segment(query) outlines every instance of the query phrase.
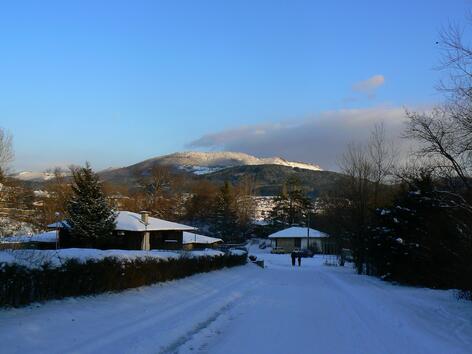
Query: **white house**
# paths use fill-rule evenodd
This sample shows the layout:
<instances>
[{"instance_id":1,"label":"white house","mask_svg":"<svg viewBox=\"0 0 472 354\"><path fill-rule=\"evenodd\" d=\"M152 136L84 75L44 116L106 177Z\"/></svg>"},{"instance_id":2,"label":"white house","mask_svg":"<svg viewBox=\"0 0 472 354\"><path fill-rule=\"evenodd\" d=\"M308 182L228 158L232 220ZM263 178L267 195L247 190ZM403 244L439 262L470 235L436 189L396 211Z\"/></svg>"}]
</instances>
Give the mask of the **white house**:
<instances>
[{"instance_id":1,"label":"white house","mask_svg":"<svg viewBox=\"0 0 472 354\"><path fill-rule=\"evenodd\" d=\"M329 235L321 231L305 227L289 227L289 228L281 230L270 235L268 237L271 241L273 247L283 247L287 252L291 252L295 248L303 249L311 247L315 247L321 251L325 243L329 239Z\"/></svg>"}]
</instances>

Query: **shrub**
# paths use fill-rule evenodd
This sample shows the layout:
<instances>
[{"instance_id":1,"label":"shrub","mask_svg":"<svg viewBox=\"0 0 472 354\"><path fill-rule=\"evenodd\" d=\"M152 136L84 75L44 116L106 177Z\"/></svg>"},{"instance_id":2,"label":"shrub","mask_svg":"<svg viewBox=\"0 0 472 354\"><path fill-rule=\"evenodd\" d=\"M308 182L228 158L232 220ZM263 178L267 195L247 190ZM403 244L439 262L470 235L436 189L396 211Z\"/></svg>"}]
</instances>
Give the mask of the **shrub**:
<instances>
[{"instance_id":1,"label":"shrub","mask_svg":"<svg viewBox=\"0 0 472 354\"><path fill-rule=\"evenodd\" d=\"M153 258L142 258L130 261L112 257L108 257L101 260L92 260L82 263L75 259L68 260L60 267L54 268L47 264L40 269L30 269L21 265L0 263L0 306L23 306L32 302L63 298L73 296L93 295L109 291L117 291L185 277L195 274L245 264L247 255L237 255L227 254L222 256L208 257L210 256L192 258L184 256L167 260L161 260Z\"/></svg>"}]
</instances>

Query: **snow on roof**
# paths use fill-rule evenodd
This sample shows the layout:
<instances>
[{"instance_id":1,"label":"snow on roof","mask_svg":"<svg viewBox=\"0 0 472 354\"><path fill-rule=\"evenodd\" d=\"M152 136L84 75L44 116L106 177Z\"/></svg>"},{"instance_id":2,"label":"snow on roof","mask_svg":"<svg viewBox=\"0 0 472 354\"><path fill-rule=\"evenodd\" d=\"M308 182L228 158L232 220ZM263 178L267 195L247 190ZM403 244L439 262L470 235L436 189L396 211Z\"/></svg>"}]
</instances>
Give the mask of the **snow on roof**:
<instances>
[{"instance_id":1,"label":"snow on roof","mask_svg":"<svg viewBox=\"0 0 472 354\"><path fill-rule=\"evenodd\" d=\"M284 229L274 233L268 236L270 238L304 238L308 237L308 229L309 231L309 237L318 238L329 237L329 235L320 231L311 228L301 227L289 227L291 228Z\"/></svg>"},{"instance_id":2,"label":"snow on roof","mask_svg":"<svg viewBox=\"0 0 472 354\"><path fill-rule=\"evenodd\" d=\"M46 232L32 235L13 236L5 237L0 239L0 243L13 243L36 242L56 242L56 239L57 235L56 231L48 231L50 232Z\"/></svg>"},{"instance_id":3,"label":"snow on roof","mask_svg":"<svg viewBox=\"0 0 472 354\"><path fill-rule=\"evenodd\" d=\"M190 244L194 243L201 244L210 244L218 242L223 242L223 240L219 238L215 238L207 236L197 234L190 232L183 232L183 244Z\"/></svg>"},{"instance_id":4,"label":"snow on roof","mask_svg":"<svg viewBox=\"0 0 472 354\"><path fill-rule=\"evenodd\" d=\"M60 221L50 224L47 225L48 228L55 228L53 229L62 228L67 228L69 227L68 223L65 220L61 220L63 221Z\"/></svg>"},{"instance_id":5,"label":"snow on roof","mask_svg":"<svg viewBox=\"0 0 472 354\"><path fill-rule=\"evenodd\" d=\"M142 222L141 218L141 214L136 213L128 211L119 211L117 217L115 221L116 225L115 229L122 231L153 231L176 230L189 231L196 230L196 228L189 226L173 222L168 221L153 217L148 217L148 224L146 225ZM67 228L68 226L66 221L62 221L48 225L49 228Z\"/></svg>"}]
</instances>

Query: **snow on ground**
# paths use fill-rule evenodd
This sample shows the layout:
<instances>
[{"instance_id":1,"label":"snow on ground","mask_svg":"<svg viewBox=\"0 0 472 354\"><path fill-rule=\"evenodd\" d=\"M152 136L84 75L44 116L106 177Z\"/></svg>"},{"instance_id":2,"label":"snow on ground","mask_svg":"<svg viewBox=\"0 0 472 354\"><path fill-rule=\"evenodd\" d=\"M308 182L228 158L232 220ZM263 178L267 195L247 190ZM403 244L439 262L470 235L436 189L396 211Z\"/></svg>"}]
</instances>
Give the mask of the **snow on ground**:
<instances>
[{"instance_id":1,"label":"snow on ground","mask_svg":"<svg viewBox=\"0 0 472 354\"><path fill-rule=\"evenodd\" d=\"M472 344L472 303L457 300L452 292L392 285L375 278L357 275L348 267L330 267L323 265L323 258L302 259L302 267L291 267L289 255L272 255L263 250L257 256L265 260L266 268L262 269L252 264L193 276L185 279L127 291L117 294L105 294L94 297L75 298L35 305L25 308L0 310L0 341L4 353L224 353L289 354L293 353L366 354L392 353L459 354L471 353ZM250 250L255 253L260 251L254 247Z\"/></svg>"},{"instance_id":2,"label":"snow on ground","mask_svg":"<svg viewBox=\"0 0 472 354\"><path fill-rule=\"evenodd\" d=\"M71 248L66 249L50 250L34 250L30 249L10 250L0 251L0 263L16 263L31 268L39 268L47 262L53 267L59 267L66 261L70 259L76 259L83 263L89 260L100 260L106 257L114 257L119 259L131 261L140 258L153 258L165 260L172 258L178 258L183 255L191 257L212 256L222 255L223 253L219 251L211 249L188 251L175 251L153 250L148 251L132 250L105 250L93 249Z\"/></svg>"}]
</instances>

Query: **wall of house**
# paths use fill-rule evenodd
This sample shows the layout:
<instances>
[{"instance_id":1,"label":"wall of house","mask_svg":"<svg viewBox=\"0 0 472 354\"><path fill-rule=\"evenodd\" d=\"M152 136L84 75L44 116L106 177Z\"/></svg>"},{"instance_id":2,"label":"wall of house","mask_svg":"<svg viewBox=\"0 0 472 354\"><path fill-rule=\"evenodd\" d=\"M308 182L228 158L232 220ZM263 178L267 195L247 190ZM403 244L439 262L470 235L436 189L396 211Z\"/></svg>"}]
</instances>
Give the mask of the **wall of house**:
<instances>
[{"instance_id":1,"label":"wall of house","mask_svg":"<svg viewBox=\"0 0 472 354\"><path fill-rule=\"evenodd\" d=\"M276 239L276 247L281 247L290 252L295 248L295 243L293 238L280 238Z\"/></svg>"},{"instance_id":2,"label":"wall of house","mask_svg":"<svg viewBox=\"0 0 472 354\"><path fill-rule=\"evenodd\" d=\"M70 248L74 247L83 248L116 249L135 250L141 250L144 236L144 232L124 231L115 230L113 233L113 237L105 241L89 241L86 243L71 239L68 229L61 229L59 233L59 248ZM177 250L182 249L182 244L183 232L176 230L169 230L167 231L150 231L150 249L162 249Z\"/></svg>"},{"instance_id":3,"label":"wall of house","mask_svg":"<svg viewBox=\"0 0 472 354\"><path fill-rule=\"evenodd\" d=\"M291 252L295 248L306 249L308 244L308 238L280 238L276 239L271 239L271 247L283 247L286 251ZM321 238L309 238L309 245L316 247L318 252L323 252L325 243L326 240Z\"/></svg>"},{"instance_id":4,"label":"wall of house","mask_svg":"<svg viewBox=\"0 0 472 354\"><path fill-rule=\"evenodd\" d=\"M143 232L121 231L114 231L113 237L112 244L115 248L121 249L132 250L140 250L142 246L143 238L144 234Z\"/></svg>"},{"instance_id":5,"label":"wall of house","mask_svg":"<svg viewBox=\"0 0 472 354\"><path fill-rule=\"evenodd\" d=\"M308 238L303 238L301 241L301 247L302 249L311 248L308 246L315 247L319 251L321 251L322 247L322 240L319 238L309 238L309 242L308 243Z\"/></svg>"},{"instance_id":6,"label":"wall of house","mask_svg":"<svg viewBox=\"0 0 472 354\"><path fill-rule=\"evenodd\" d=\"M177 250L182 249L183 232L176 230L170 230L166 231L150 231L150 249L164 249Z\"/></svg>"},{"instance_id":7,"label":"wall of house","mask_svg":"<svg viewBox=\"0 0 472 354\"><path fill-rule=\"evenodd\" d=\"M183 245L183 249L188 250L190 250L194 249L199 250L210 248L216 248L222 243L220 242L216 242L211 244L195 243L185 244Z\"/></svg>"}]
</instances>

